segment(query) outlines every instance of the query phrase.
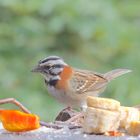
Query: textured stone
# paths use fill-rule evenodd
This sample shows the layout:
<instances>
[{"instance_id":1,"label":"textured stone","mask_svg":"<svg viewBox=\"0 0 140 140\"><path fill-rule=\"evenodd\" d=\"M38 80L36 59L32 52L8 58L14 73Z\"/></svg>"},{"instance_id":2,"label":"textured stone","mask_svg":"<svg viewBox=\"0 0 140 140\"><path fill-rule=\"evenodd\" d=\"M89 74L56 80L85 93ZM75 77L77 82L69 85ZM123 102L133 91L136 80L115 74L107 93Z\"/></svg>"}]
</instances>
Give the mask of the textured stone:
<instances>
[{"instance_id":1,"label":"textured stone","mask_svg":"<svg viewBox=\"0 0 140 140\"><path fill-rule=\"evenodd\" d=\"M140 137L125 136L121 137L111 137L100 135L90 135L82 133L81 129L79 129L69 130L67 127L63 129L57 130L52 129L44 127L42 127L39 129L33 131L18 133L12 133L5 130L0 125L0 140L86 140L105 140L136 140L140 139Z\"/></svg>"}]
</instances>

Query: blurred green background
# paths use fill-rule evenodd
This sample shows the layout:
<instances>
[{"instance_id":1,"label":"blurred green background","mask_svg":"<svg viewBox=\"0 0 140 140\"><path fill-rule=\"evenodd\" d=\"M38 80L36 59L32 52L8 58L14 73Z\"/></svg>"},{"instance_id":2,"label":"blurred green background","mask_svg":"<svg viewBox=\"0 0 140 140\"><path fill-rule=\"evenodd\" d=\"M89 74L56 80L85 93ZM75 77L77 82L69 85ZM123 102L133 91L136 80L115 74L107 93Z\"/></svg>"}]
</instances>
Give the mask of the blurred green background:
<instances>
[{"instance_id":1,"label":"blurred green background","mask_svg":"<svg viewBox=\"0 0 140 140\"><path fill-rule=\"evenodd\" d=\"M107 89L102 96L115 98L125 105L131 106L132 105L140 104L140 27L140 0L64 0L1 0L0 3L0 98L14 97L21 102L34 113L38 114L44 120L53 120L58 112L64 107L51 97L47 92L42 76L29 72L36 63L39 60L50 55L57 55L63 57L66 62L71 65L78 68L93 70L103 73L116 68L128 68L133 70L133 73L125 75L113 81L109 84ZM1 106L7 108L12 108L15 106Z\"/></svg>"}]
</instances>

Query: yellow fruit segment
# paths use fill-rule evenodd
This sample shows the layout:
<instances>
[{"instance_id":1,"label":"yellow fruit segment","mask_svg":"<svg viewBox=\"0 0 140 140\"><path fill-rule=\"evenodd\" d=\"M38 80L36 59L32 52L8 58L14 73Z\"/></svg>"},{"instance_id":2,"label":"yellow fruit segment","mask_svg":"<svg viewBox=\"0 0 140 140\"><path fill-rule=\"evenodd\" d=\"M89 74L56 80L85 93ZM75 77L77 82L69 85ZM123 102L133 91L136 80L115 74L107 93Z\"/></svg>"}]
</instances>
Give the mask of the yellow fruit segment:
<instances>
[{"instance_id":1,"label":"yellow fruit segment","mask_svg":"<svg viewBox=\"0 0 140 140\"><path fill-rule=\"evenodd\" d=\"M14 132L20 132L32 130L36 129L40 127L39 121L39 117L36 115L32 114L28 114L20 111L14 110L0 110L0 119L2 122L4 128L9 131Z\"/></svg>"}]
</instances>

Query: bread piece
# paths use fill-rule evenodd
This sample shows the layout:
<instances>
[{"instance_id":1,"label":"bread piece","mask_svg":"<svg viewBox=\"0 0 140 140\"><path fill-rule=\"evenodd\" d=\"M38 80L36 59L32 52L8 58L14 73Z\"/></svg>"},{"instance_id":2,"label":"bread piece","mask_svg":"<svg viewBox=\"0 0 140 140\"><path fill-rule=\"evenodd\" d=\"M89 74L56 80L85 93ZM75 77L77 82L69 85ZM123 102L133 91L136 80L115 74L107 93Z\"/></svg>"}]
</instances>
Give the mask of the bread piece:
<instances>
[{"instance_id":1,"label":"bread piece","mask_svg":"<svg viewBox=\"0 0 140 140\"><path fill-rule=\"evenodd\" d=\"M140 121L134 121L130 122L130 124L127 130L128 134L136 136L140 135Z\"/></svg>"},{"instance_id":2,"label":"bread piece","mask_svg":"<svg viewBox=\"0 0 140 140\"><path fill-rule=\"evenodd\" d=\"M121 106L120 109L120 128L125 128L126 130L128 126L129 127L130 122L134 121L138 121L139 119L140 114L138 109L131 107L127 107Z\"/></svg>"},{"instance_id":3,"label":"bread piece","mask_svg":"<svg viewBox=\"0 0 140 140\"><path fill-rule=\"evenodd\" d=\"M84 132L89 133L93 133L97 134L102 133L109 131L113 131L117 130L118 126L119 128L120 116L119 118L120 113L118 112L105 110L89 107L87 107L86 111L84 116L83 127Z\"/></svg>"},{"instance_id":4,"label":"bread piece","mask_svg":"<svg viewBox=\"0 0 140 140\"><path fill-rule=\"evenodd\" d=\"M90 107L98 108L103 109L114 111L118 111L120 107L120 102L117 101L112 99L102 98L90 96L88 96L87 99L87 106Z\"/></svg>"}]
</instances>

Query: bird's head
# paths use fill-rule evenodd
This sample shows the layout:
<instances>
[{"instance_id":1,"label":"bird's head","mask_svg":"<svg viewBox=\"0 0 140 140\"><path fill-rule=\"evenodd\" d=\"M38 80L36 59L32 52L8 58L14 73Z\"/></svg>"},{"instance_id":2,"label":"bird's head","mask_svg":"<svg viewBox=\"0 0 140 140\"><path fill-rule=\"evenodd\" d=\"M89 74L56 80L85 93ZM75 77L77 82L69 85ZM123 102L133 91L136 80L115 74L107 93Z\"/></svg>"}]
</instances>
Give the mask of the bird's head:
<instances>
[{"instance_id":1,"label":"bird's head","mask_svg":"<svg viewBox=\"0 0 140 140\"><path fill-rule=\"evenodd\" d=\"M42 60L40 60L37 65L38 66L35 66L32 70L32 72L37 72L42 74L47 82L51 79L56 79L56 80L60 78L59 76L61 72L62 72L64 67L67 66L67 65L62 58L61 58L57 56L50 56Z\"/></svg>"}]
</instances>

